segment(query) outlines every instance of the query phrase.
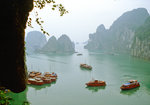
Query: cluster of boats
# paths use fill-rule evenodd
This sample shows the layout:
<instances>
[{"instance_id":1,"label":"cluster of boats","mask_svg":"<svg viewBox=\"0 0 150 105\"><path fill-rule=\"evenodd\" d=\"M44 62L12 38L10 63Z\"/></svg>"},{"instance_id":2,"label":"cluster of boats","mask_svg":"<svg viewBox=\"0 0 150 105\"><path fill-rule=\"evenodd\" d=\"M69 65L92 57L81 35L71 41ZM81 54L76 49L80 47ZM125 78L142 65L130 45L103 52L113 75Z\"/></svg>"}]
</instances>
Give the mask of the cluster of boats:
<instances>
[{"instance_id":1,"label":"cluster of boats","mask_svg":"<svg viewBox=\"0 0 150 105\"><path fill-rule=\"evenodd\" d=\"M28 77L28 84L37 85L50 84L52 82L56 81L57 77L57 74L53 72L52 73L48 72L44 72L43 75L41 72L31 71L33 72L29 72Z\"/></svg>"},{"instance_id":2,"label":"cluster of boats","mask_svg":"<svg viewBox=\"0 0 150 105\"><path fill-rule=\"evenodd\" d=\"M92 70L92 66L85 64L80 64L80 67L85 69Z\"/></svg>"},{"instance_id":3,"label":"cluster of boats","mask_svg":"<svg viewBox=\"0 0 150 105\"><path fill-rule=\"evenodd\" d=\"M136 80L130 80L126 83L124 84L119 88L122 90L127 90L135 88L140 86L139 82ZM90 87L102 86L106 86L106 82L104 81L96 80L92 80L87 83L85 84ZM85 69L92 70L92 66L82 63L81 62L80 67Z\"/></svg>"},{"instance_id":4,"label":"cluster of boats","mask_svg":"<svg viewBox=\"0 0 150 105\"><path fill-rule=\"evenodd\" d=\"M126 83L124 84L119 88L122 90L127 90L135 88L140 86L139 82L136 80L130 80ZM93 81L88 81L90 82L86 83L86 85L91 87L102 86L106 86L106 82L105 81L95 80L91 80Z\"/></svg>"},{"instance_id":5,"label":"cluster of boats","mask_svg":"<svg viewBox=\"0 0 150 105\"><path fill-rule=\"evenodd\" d=\"M48 72L44 72L43 75L41 72L31 71L33 72L29 72L28 77L28 84L37 85L50 84L52 82L56 81L57 77L57 74L53 72L52 73ZM126 83L124 84L119 88L122 90L127 90L135 88L140 86L140 83L136 80L130 80ZM89 87L105 86L106 86L106 82L105 81L95 80L94 79L90 81L85 84ZM93 69L91 67L90 68L88 64L88 66L85 64L80 64L80 67L85 67L89 69Z\"/></svg>"}]
</instances>

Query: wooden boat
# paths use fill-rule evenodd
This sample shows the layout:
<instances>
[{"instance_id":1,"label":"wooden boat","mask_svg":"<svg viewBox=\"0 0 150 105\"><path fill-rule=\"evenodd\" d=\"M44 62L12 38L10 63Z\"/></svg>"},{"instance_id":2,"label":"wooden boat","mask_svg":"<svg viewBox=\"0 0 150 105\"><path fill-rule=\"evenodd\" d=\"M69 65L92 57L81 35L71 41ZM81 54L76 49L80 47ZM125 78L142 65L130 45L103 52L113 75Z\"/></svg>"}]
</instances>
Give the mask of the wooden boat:
<instances>
[{"instance_id":1,"label":"wooden boat","mask_svg":"<svg viewBox=\"0 0 150 105\"><path fill-rule=\"evenodd\" d=\"M50 77L54 77L57 78L57 74L53 72L52 72L50 76Z\"/></svg>"},{"instance_id":2,"label":"wooden boat","mask_svg":"<svg viewBox=\"0 0 150 105\"><path fill-rule=\"evenodd\" d=\"M84 54L78 53L77 56L80 56Z\"/></svg>"},{"instance_id":3,"label":"wooden boat","mask_svg":"<svg viewBox=\"0 0 150 105\"><path fill-rule=\"evenodd\" d=\"M55 77L51 77L51 81L53 82L56 81L57 78Z\"/></svg>"},{"instance_id":4,"label":"wooden boat","mask_svg":"<svg viewBox=\"0 0 150 105\"><path fill-rule=\"evenodd\" d=\"M48 84L52 82L51 78L44 78L42 79L45 84Z\"/></svg>"},{"instance_id":5,"label":"wooden boat","mask_svg":"<svg viewBox=\"0 0 150 105\"><path fill-rule=\"evenodd\" d=\"M34 84L36 81L34 78L28 78L28 84Z\"/></svg>"},{"instance_id":6,"label":"wooden boat","mask_svg":"<svg viewBox=\"0 0 150 105\"><path fill-rule=\"evenodd\" d=\"M30 84L35 85L43 85L44 84L43 80L42 80L38 78L29 78L28 81Z\"/></svg>"},{"instance_id":7,"label":"wooden boat","mask_svg":"<svg viewBox=\"0 0 150 105\"><path fill-rule=\"evenodd\" d=\"M135 88L140 86L139 82L136 80L129 80L129 82L124 84L120 87L120 89L125 90L127 90Z\"/></svg>"},{"instance_id":8,"label":"wooden boat","mask_svg":"<svg viewBox=\"0 0 150 105\"><path fill-rule=\"evenodd\" d=\"M53 72L52 73L46 72L44 74L45 77L53 77L57 78L57 74Z\"/></svg>"},{"instance_id":9,"label":"wooden boat","mask_svg":"<svg viewBox=\"0 0 150 105\"><path fill-rule=\"evenodd\" d=\"M36 72L35 75L37 76L43 74L40 72Z\"/></svg>"},{"instance_id":10,"label":"wooden boat","mask_svg":"<svg viewBox=\"0 0 150 105\"><path fill-rule=\"evenodd\" d=\"M93 68L89 65L85 64L80 64L80 67L83 68L91 70Z\"/></svg>"},{"instance_id":11,"label":"wooden boat","mask_svg":"<svg viewBox=\"0 0 150 105\"><path fill-rule=\"evenodd\" d=\"M105 81L93 80L91 81L90 81L87 83L85 84L88 86L94 87L97 86L106 86L106 85Z\"/></svg>"},{"instance_id":12,"label":"wooden boat","mask_svg":"<svg viewBox=\"0 0 150 105\"><path fill-rule=\"evenodd\" d=\"M50 77L51 73L50 75L50 72L44 72L43 76L44 75L46 77Z\"/></svg>"},{"instance_id":13,"label":"wooden boat","mask_svg":"<svg viewBox=\"0 0 150 105\"><path fill-rule=\"evenodd\" d=\"M41 72L37 72L33 71L29 73L28 76L29 78L33 78L42 74Z\"/></svg>"},{"instance_id":14,"label":"wooden boat","mask_svg":"<svg viewBox=\"0 0 150 105\"><path fill-rule=\"evenodd\" d=\"M31 73L31 74L28 75L29 78L33 78L37 75Z\"/></svg>"}]
</instances>

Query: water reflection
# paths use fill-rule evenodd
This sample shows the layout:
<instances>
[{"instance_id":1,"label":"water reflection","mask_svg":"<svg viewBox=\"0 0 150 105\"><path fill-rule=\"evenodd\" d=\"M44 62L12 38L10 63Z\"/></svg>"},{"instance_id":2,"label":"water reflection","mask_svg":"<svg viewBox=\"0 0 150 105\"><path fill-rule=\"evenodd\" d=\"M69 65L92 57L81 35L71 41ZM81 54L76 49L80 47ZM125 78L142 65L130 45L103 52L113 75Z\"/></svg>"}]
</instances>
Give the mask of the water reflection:
<instances>
[{"instance_id":1,"label":"water reflection","mask_svg":"<svg viewBox=\"0 0 150 105\"><path fill-rule=\"evenodd\" d=\"M24 102L28 103L26 102L28 102L27 97L28 86L23 92L19 93L15 93L11 92L7 94L13 99L10 101L10 105L24 105ZM26 105L28 105L27 103Z\"/></svg>"},{"instance_id":2,"label":"water reflection","mask_svg":"<svg viewBox=\"0 0 150 105\"><path fill-rule=\"evenodd\" d=\"M120 94L127 95L129 96L134 94L138 91L140 87L135 88L130 90L122 90L121 89Z\"/></svg>"},{"instance_id":3,"label":"water reflection","mask_svg":"<svg viewBox=\"0 0 150 105\"><path fill-rule=\"evenodd\" d=\"M40 86L34 85L28 85L28 87L31 87L37 89L35 90L40 90L51 86L52 84L56 84L56 81L53 82L49 83L51 84L45 84Z\"/></svg>"},{"instance_id":4,"label":"water reflection","mask_svg":"<svg viewBox=\"0 0 150 105\"><path fill-rule=\"evenodd\" d=\"M146 80L142 83L143 89L146 93L150 95L150 81L148 80Z\"/></svg>"},{"instance_id":5,"label":"water reflection","mask_svg":"<svg viewBox=\"0 0 150 105\"><path fill-rule=\"evenodd\" d=\"M106 86L104 86L92 87L86 86L88 87L84 87L87 89L93 92L99 92L97 91L101 90L105 89Z\"/></svg>"},{"instance_id":6,"label":"water reflection","mask_svg":"<svg viewBox=\"0 0 150 105\"><path fill-rule=\"evenodd\" d=\"M91 72L92 70L80 67L81 70L83 71L87 71Z\"/></svg>"},{"instance_id":7,"label":"water reflection","mask_svg":"<svg viewBox=\"0 0 150 105\"><path fill-rule=\"evenodd\" d=\"M49 87L52 85L50 84L45 84L40 86L34 85L28 85L28 87L31 87L37 89L35 90L40 90L44 88Z\"/></svg>"},{"instance_id":8,"label":"water reflection","mask_svg":"<svg viewBox=\"0 0 150 105\"><path fill-rule=\"evenodd\" d=\"M27 98L32 104L37 105L73 105L82 105L80 104L92 105L94 101L94 105L98 105L101 103L101 105L127 105L126 101L127 99L129 104L138 105L146 104L150 103L150 78L149 80L150 74L150 63L145 65L145 62L143 62L136 60L129 59L127 56L115 56L103 54L88 55L87 51L86 53L82 52L84 56L77 57L76 54L72 56L47 56L43 55L35 56L35 58L33 58L29 56L27 58L27 64L29 67L32 63L33 69L43 72L49 71L49 72L53 71L59 73L62 79L63 78L61 81L57 81L58 84L54 85L52 84L46 87L44 85L40 87L35 86L33 87L29 87L29 91L27 94ZM111 83L111 85L107 85L107 87L86 87L84 83L90 78L92 78L93 77L98 78L102 78L107 81ZM140 81L141 87L126 91L120 91L120 84L125 83L123 82L127 81L131 79L135 79ZM80 69L80 63L84 63L84 62L88 63L94 67L92 70L82 69ZM105 101L109 98L112 101ZM78 97L74 100L73 101L73 97ZM117 99L117 101L111 102L115 99ZM141 95L141 98L136 98ZM100 103L99 99L102 99ZM83 96L81 97L77 98L79 97L77 96ZM16 104L11 104L14 105L18 105ZM144 67L142 66L140 65L144 65ZM70 85L68 88L68 84ZM39 90L36 89L39 88ZM67 80L69 79L70 81ZM16 99L17 101L17 96Z\"/></svg>"}]
</instances>

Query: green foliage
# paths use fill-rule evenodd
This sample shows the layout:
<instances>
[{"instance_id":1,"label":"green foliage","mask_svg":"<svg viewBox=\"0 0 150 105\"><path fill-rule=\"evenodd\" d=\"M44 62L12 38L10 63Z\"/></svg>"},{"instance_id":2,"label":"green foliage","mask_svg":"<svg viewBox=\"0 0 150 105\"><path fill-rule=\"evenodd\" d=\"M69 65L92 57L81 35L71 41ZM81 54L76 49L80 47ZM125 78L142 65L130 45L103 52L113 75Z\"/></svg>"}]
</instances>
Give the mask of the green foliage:
<instances>
[{"instance_id":1,"label":"green foliage","mask_svg":"<svg viewBox=\"0 0 150 105\"><path fill-rule=\"evenodd\" d=\"M9 100L12 99L8 96L6 94L4 90L0 90L0 105L9 105Z\"/></svg>"},{"instance_id":2,"label":"green foliage","mask_svg":"<svg viewBox=\"0 0 150 105\"><path fill-rule=\"evenodd\" d=\"M54 10L58 9L60 13L60 16L62 16L67 13L69 12L64 8L65 7L61 4L56 4L54 0L35 0L33 1L34 5L34 8L42 9L48 4L53 4L51 7L52 10ZM38 11L36 11L35 14L36 19L36 23L40 26L40 28L44 35L45 34L49 35L49 33L45 31L42 25L42 23L44 23L44 21L42 21L40 17L38 17ZM28 26L32 28L33 28L32 25L32 18L28 18Z\"/></svg>"},{"instance_id":3,"label":"green foliage","mask_svg":"<svg viewBox=\"0 0 150 105\"><path fill-rule=\"evenodd\" d=\"M135 37L138 37L138 39L143 40L149 37L150 35L150 17L148 17L144 24L138 28L137 29L135 33Z\"/></svg>"},{"instance_id":4,"label":"green foliage","mask_svg":"<svg viewBox=\"0 0 150 105\"><path fill-rule=\"evenodd\" d=\"M30 102L26 101L24 101L22 105L30 105Z\"/></svg>"}]
</instances>

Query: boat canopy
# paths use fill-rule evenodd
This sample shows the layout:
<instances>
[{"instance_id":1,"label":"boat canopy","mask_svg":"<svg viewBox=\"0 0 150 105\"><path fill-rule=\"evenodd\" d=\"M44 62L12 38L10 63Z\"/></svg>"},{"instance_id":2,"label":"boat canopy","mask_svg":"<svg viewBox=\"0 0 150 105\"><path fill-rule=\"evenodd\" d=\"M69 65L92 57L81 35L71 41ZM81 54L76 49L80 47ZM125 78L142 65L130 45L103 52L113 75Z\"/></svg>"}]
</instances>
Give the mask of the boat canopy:
<instances>
[{"instance_id":1,"label":"boat canopy","mask_svg":"<svg viewBox=\"0 0 150 105\"><path fill-rule=\"evenodd\" d=\"M130 83L126 83L124 84L125 86L130 85Z\"/></svg>"},{"instance_id":2,"label":"boat canopy","mask_svg":"<svg viewBox=\"0 0 150 105\"><path fill-rule=\"evenodd\" d=\"M129 82L137 82L137 80L129 80Z\"/></svg>"}]
</instances>

